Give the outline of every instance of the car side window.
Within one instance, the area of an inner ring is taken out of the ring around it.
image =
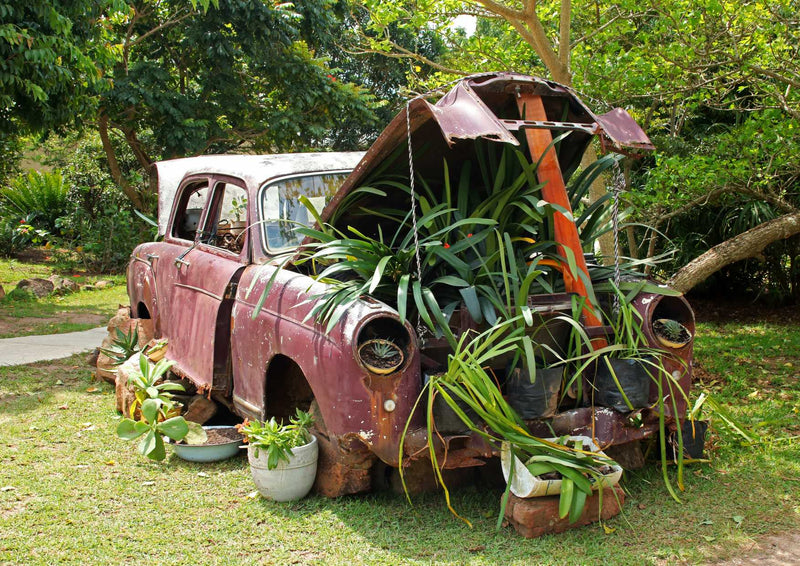
[[[214,188],[213,202],[201,233],[201,241],[206,244],[224,249],[239,254],[244,246],[248,221],[247,207],[248,201],[247,191],[242,187],[231,183],[217,182]]]
[[[262,224],[263,238],[269,251],[273,251],[297,247],[304,237],[296,232],[298,225],[311,226],[315,219],[300,199],[306,197],[317,213],[321,213],[325,206],[341,186],[349,173],[345,172],[341,173],[330,173],[301,176],[284,179],[266,186],[261,193],[259,208]]]
[[[204,180],[188,184],[182,191],[178,207],[176,212],[171,235],[176,238],[190,241],[194,241],[196,233],[200,224],[202,213],[209,195],[208,181]]]

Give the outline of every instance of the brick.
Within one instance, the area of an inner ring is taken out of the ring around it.
[[[570,524],[568,518],[560,519],[558,515],[559,495],[552,496],[523,499],[510,494],[505,513],[506,518],[519,534],[526,538],[535,538],[543,535],[563,532],[570,529],[577,528],[602,519],[606,520],[619,514],[624,503],[624,492],[619,486],[604,489],[601,510],[599,494],[594,494],[586,500],[585,508],[580,518],[575,523]]]

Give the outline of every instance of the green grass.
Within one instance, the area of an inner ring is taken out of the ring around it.
[[[46,278],[54,272],[58,272],[55,264],[32,264],[6,259],[0,259],[0,282],[6,290],[7,296],[0,300],[0,338],[5,338],[29,335],[62,333],[88,329],[104,324],[116,311],[119,304],[128,304],[124,275],[86,275],[81,273],[63,274],[81,285],[95,282],[101,279],[113,281],[114,286],[106,289],[78,292],[62,296],[54,295],[39,299],[12,291],[19,281],[26,278]]]
[[[746,552],[758,535],[800,529],[800,507],[796,499],[800,474],[800,445],[778,439],[797,434],[797,410],[800,400],[796,369],[800,363],[799,329],[773,326],[702,325],[695,355],[710,391],[758,433],[763,442],[748,447],[712,419],[710,463],[688,467],[683,505],[670,500],[655,464],[627,476],[622,483],[628,494],[624,514],[606,523],[609,532],[597,525],[534,540],[521,539],[510,527],[494,532],[500,490],[471,487],[454,489],[454,506],[474,523],[472,530],[449,513],[440,494],[415,497],[411,508],[402,496],[388,492],[330,500],[314,496],[293,504],[274,504],[255,495],[245,457],[214,464],[191,464],[171,456],[159,465],[137,455],[134,445],[115,438],[117,419],[112,386],[92,384],[79,355],[67,360],[0,369],[0,515],[0,564],[97,564],[118,563],[189,564],[567,564],[655,564],[692,563]],[[768,389],[758,381],[773,380],[781,386]],[[766,353],[747,354],[761,345]]]

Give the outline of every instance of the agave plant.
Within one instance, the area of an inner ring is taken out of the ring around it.
[[[109,348],[100,348],[100,351],[110,359],[115,366],[122,364],[134,354],[140,350],[138,343],[139,339],[138,328],[134,327],[128,334],[119,328],[115,329],[117,337],[113,339]]]

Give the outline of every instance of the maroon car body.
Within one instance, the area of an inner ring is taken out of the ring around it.
[[[623,109],[596,117],[570,89],[554,83],[520,75],[500,74],[466,78],[435,105],[419,99],[411,103],[408,123],[402,111],[367,152],[247,156],[208,156],[159,162],[153,176],[159,192],[159,223],[163,241],[144,244],[134,249],[128,272],[128,288],[133,316],[153,319],[156,336],[169,338],[167,357],[176,362],[174,370],[246,418],[285,417],[314,400],[321,428],[334,447],[334,459],[363,470],[378,459],[391,466],[399,465],[399,442],[422,386],[423,369],[415,330],[391,307],[367,298],[355,304],[330,331],[306,316],[314,304],[308,300],[322,284],[295,270],[278,268],[278,259],[301,244],[285,228],[287,219],[312,224],[298,212],[298,196],[307,195],[326,221],[354,188],[406,142],[409,126],[414,140],[429,142],[431,161],[421,158],[417,168],[440,169],[442,153],[455,161],[476,138],[518,144],[513,132],[526,127],[574,131],[569,144],[563,145],[558,157],[563,172],[574,171],[593,136],[599,136],[604,147],[618,151],[636,151],[652,147],[646,135]],[[653,435],[657,430],[657,414],[645,409],[637,426],[631,426],[629,416],[610,409],[584,407],[561,412],[549,422],[557,433],[590,434],[603,446],[630,443]],[[360,361],[356,351],[361,336],[368,327],[403,338],[407,355],[401,368],[388,376],[373,375]],[[658,346],[651,328],[652,319],[669,314],[694,332],[693,313],[683,298],[644,293],[636,300],[650,345]],[[447,467],[479,465],[494,451],[475,435],[452,434],[439,439],[439,449],[448,450]],[[523,121],[514,115],[514,95],[522,89],[542,95],[550,120],[542,122]],[[691,380],[691,342],[677,351],[665,363],[686,392]],[[424,419],[414,415],[404,449],[410,458],[425,457]],[[260,310],[256,304],[274,275],[274,283]],[[246,230],[233,227],[246,213]],[[549,429],[540,423],[533,428],[550,436]],[[683,415],[684,403],[678,399],[678,412]],[[365,480],[349,491],[363,489]]]

